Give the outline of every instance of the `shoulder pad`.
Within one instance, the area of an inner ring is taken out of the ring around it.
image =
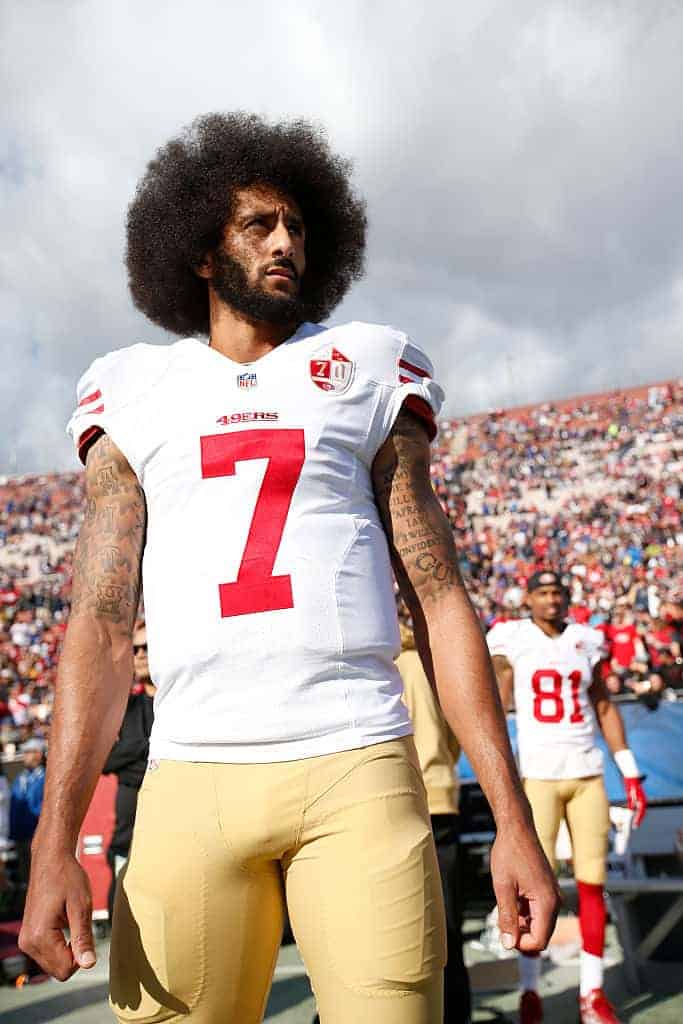
[[[83,462],[89,446],[102,432],[109,432],[110,419],[147,394],[164,375],[172,357],[172,346],[160,346],[140,343],[113,351],[94,360],[81,377],[77,386],[77,403],[66,429],[73,441],[80,457]]]

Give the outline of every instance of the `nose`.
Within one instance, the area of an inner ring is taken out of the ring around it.
[[[279,218],[275,226],[271,236],[272,255],[292,259],[295,250],[292,236],[283,218]]]

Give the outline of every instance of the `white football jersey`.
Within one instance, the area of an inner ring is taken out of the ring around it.
[[[67,428],[82,455],[97,433],[105,431],[128,459],[146,495],[148,519],[143,575],[150,667],[157,688],[150,757],[197,761],[268,762],[295,759],[361,747],[412,732],[394,659],[400,647],[388,547],[373,496],[370,467],[404,403],[425,419],[432,435],[443,396],[426,355],[402,334],[388,327],[352,323],[331,328],[307,323],[275,350],[251,364],[238,364],[195,338],[167,346],[135,345],[97,359],[78,384],[78,406]]]
[[[530,618],[496,624],[486,636],[490,654],[506,656],[514,671],[514,688],[520,772],[523,777],[541,779],[558,779],[579,778],[601,774],[603,770],[602,753],[596,744],[597,724],[592,703],[588,694],[594,666],[604,657],[604,639],[602,633],[587,626],[570,623],[559,637],[548,637]]]

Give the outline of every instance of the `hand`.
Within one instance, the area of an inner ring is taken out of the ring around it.
[[[647,810],[647,798],[642,786],[640,779],[636,777],[624,778],[628,807],[634,814],[633,823],[633,827],[638,828],[642,822]]]
[[[636,696],[640,696],[651,691],[651,685],[649,681],[643,681],[638,679],[630,678],[626,680],[626,685]]]
[[[510,826],[501,824],[491,852],[491,871],[498,908],[498,922],[503,946],[508,949],[516,948],[524,953],[541,952],[547,945],[554,930],[557,916],[562,900],[556,878],[541,848],[532,823]]]
[[[18,942],[21,950],[37,962],[45,972],[60,981],[65,981],[80,968],[91,968],[96,961],[92,931],[92,901],[90,884],[86,874],[72,854],[63,852],[56,854],[46,848],[35,852],[32,862],[30,881],[25,912]],[[68,928],[70,932],[70,945],[64,939],[62,928]]]

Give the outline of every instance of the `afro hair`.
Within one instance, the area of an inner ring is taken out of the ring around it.
[[[208,283],[195,272],[207,253],[218,248],[236,190],[253,184],[267,184],[291,196],[300,206],[306,227],[306,266],[300,297],[309,320],[317,323],[329,316],[355,280],[362,278],[367,223],[364,202],[353,193],[350,183],[351,163],[333,154],[322,130],[302,120],[270,124],[253,113],[204,114],[159,150],[140,181],[128,211],[126,263],[133,302],[152,322],[177,335],[209,334]]]

